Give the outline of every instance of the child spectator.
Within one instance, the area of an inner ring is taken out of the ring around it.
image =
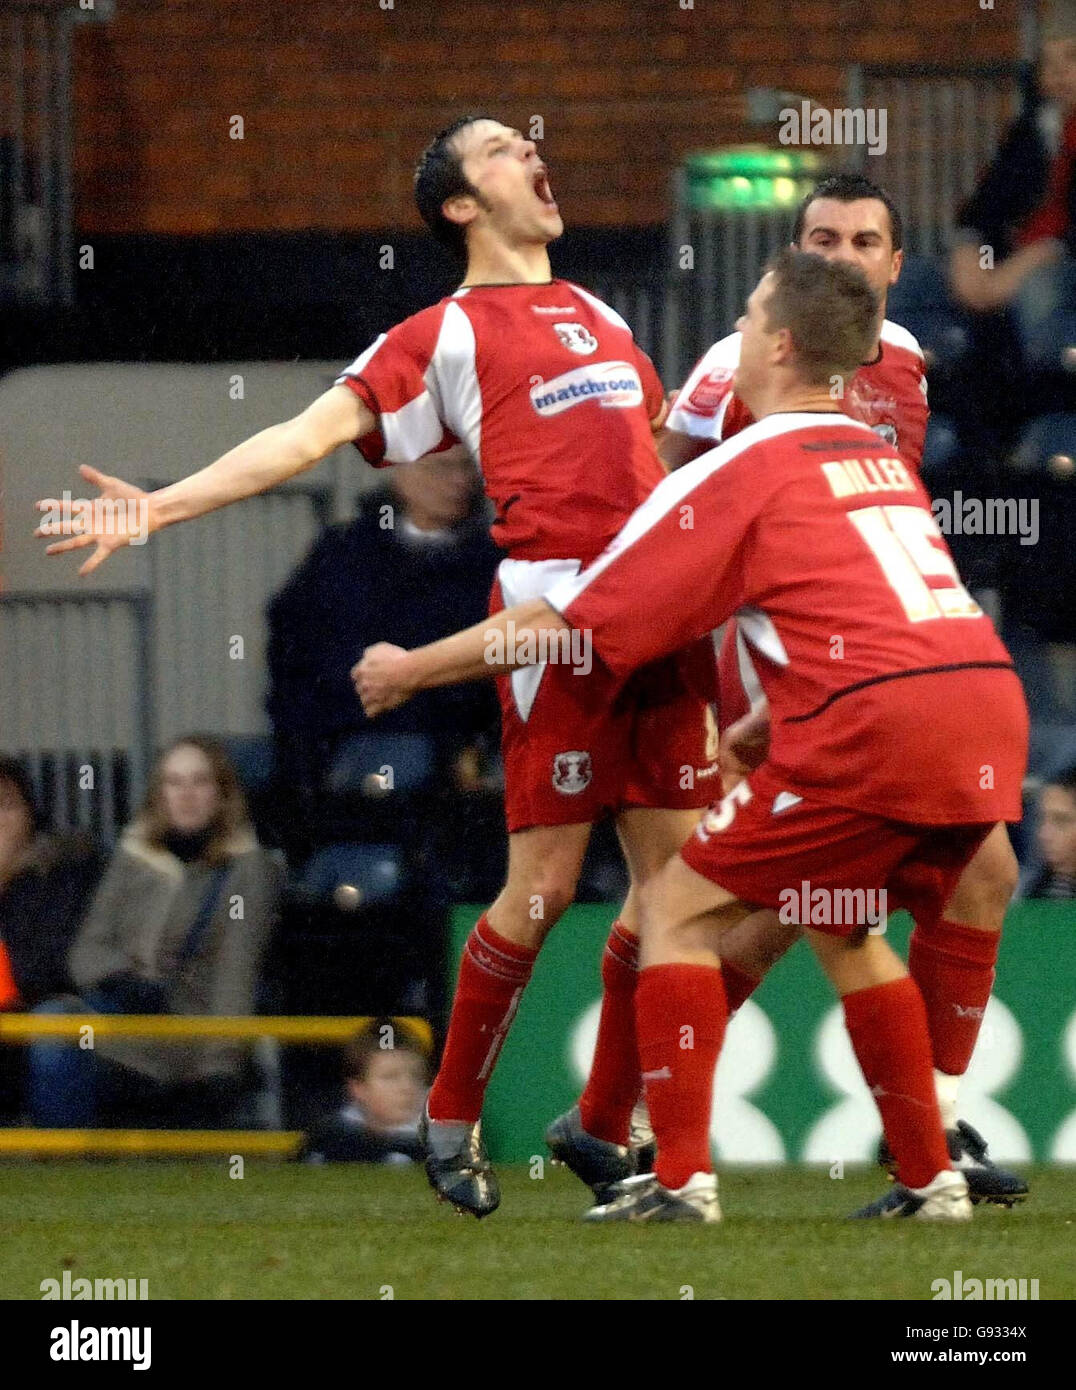
[[[1046,783],[1040,794],[1037,839],[1043,862],[1032,878],[1023,896],[1030,898],[1067,900],[1076,899],[1076,765]]]
[[[298,1158],[307,1163],[345,1162],[404,1163],[423,1160],[425,1152],[416,1134],[429,1083],[428,1061],[424,1054],[389,1021],[379,1021],[345,1048],[344,1067],[347,1101],[341,1108],[321,1121],[306,1139]]]

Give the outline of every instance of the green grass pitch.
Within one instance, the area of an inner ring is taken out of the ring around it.
[[[40,1299],[40,1282],[70,1269],[73,1278],[148,1278],[150,1299],[685,1299],[930,1299],[935,1278],[1039,1278],[1041,1300],[1076,1298],[1076,1264],[1071,1257],[1076,1231],[1076,1169],[1040,1169],[1031,1174],[1032,1196],[1021,1210],[978,1209],[972,1225],[940,1227],[912,1222],[846,1222],[845,1213],[882,1192],[886,1179],[876,1171],[856,1170],[834,1181],[825,1170],[728,1170],[721,1178],[725,1222],[718,1226],[588,1227],[578,1221],[587,1193],[566,1171],[547,1166],[541,1179],[522,1168],[502,1169],[502,1209],[480,1223],[436,1203],[420,1170],[341,1166],[320,1168],[247,1161],[243,1178],[232,1178],[225,1162],[8,1162],[0,1165],[0,1299]]]

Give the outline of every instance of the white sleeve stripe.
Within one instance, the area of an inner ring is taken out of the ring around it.
[[[483,406],[476,364],[476,341],[474,327],[467,313],[453,300],[446,306],[434,352],[426,378],[432,390],[439,391],[441,396],[442,419],[467,448],[476,462],[480,461],[481,433]]]
[[[385,440],[387,459],[399,462],[415,460],[434,450],[442,441],[443,429],[435,401],[428,389],[394,412],[379,415],[379,424]]]
[[[881,325],[880,340],[891,345],[901,347],[922,359],[924,355],[921,347],[915,336],[909,330],[887,319]]]
[[[362,353],[339,375],[334,384],[342,384],[346,378],[359,376],[364,368],[385,341],[387,335],[383,333]]]

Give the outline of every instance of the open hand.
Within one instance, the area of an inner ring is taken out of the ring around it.
[[[117,477],[106,475],[87,465],[79,467],[80,476],[100,490],[95,499],[44,499],[36,503],[36,510],[44,515],[34,534],[42,537],[57,536],[64,537],[46,546],[46,554],[51,555],[94,546],[93,554],[81,565],[78,573],[83,576],[92,573],[115,551],[127,545],[142,545],[154,528],[149,494]]]

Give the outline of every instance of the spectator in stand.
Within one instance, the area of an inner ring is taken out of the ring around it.
[[[1069,900],[1076,899],[1076,765],[1045,784],[1040,794],[1037,839],[1043,862],[1034,873],[1022,895],[1027,898]]]
[[[1035,84],[1028,93],[1022,113],[1007,132],[994,159],[958,215],[958,239],[951,256],[950,270],[953,293],[966,307],[983,314],[1010,309],[1026,367],[1057,366],[1046,360],[1042,334],[1051,315],[1060,307],[1076,308],[1076,0],[1054,0],[1047,11]]]
[[[123,835],[70,952],[70,972],[80,998],[49,1001],[39,1011],[198,1015],[249,1015],[255,1011],[260,964],[278,914],[284,869],[254,838],[233,767],[218,744],[200,735],[177,739],[156,761],[143,809]],[[29,1061],[29,1107],[34,1123],[52,1127],[88,1127],[102,1118],[145,1124],[214,1125],[226,1119],[242,1091],[248,1046],[226,1039],[183,1043],[100,1036],[89,1051],[65,1042],[33,1043]]]
[[[345,1051],[346,1104],[316,1125],[297,1156],[306,1163],[346,1162],[403,1163],[422,1160],[426,1155],[417,1132],[429,1084],[428,1058],[389,1020],[380,1020],[351,1043]]]
[[[492,579],[501,554],[489,539],[485,504],[476,469],[466,450],[459,446],[392,469],[387,487],[365,495],[353,522],[327,530],[268,608],[270,689],[267,704],[277,744],[278,765],[283,786],[316,794],[342,740],[369,727],[349,674],[365,647],[383,639],[408,647],[440,638],[485,616]],[[377,724],[378,733],[422,732],[437,738],[445,765],[455,765],[465,783],[472,778],[473,746],[496,727],[497,699],[492,682],[479,686],[432,691]]]
[[[66,960],[80,920],[103,869],[100,854],[90,838],[81,834],[54,834],[48,830],[36,803],[32,785],[23,767],[14,759],[0,756],[0,1009],[29,1009],[50,997],[73,990]]]
[[[20,762],[0,756],[0,1011],[21,1011],[33,1008],[49,997],[72,990],[66,959],[80,920],[102,870],[102,860],[92,840],[81,834],[56,834],[49,831],[35,799],[32,784]],[[13,1118],[20,1110],[24,1056],[20,1048],[0,1048],[0,1115]]]

